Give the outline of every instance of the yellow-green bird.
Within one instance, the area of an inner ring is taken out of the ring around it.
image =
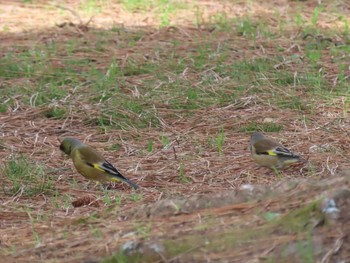
[[[269,138],[265,137],[262,133],[258,132],[254,132],[251,137],[250,144],[250,149],[252,158],[260,165],[273,169],[282,169],[294,163],[301,162],[306,162],[301,157],[293,153],[288,149],[279,143]]]
[[[71,157],[72,161],[78,172],[88,179],[97,181],[101,182],[116,181],[121,181],[125,182],[135,189],[139,188],[136,184],[131,181],[123,176],[113,165],[103,158],[103,156],[92,148],[79,140],[74,138],[64,138],[60,145],[60,149],[65,153]]]

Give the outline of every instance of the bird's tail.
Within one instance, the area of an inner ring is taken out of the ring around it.
[[[122,175],[113,165],[106,161],[105,162],[102,166],[103,170],[113,176],[112,179],[113,177],[112,181],[121,181],[125,182],[131,186],[131,187],[135,189],[135,190],[139,188],[140,187]]]
[[[293,156],[286,157],[282,157],[281,160],[283,162],[283,166],[287,166],[292,165],[297,163],[301,164],[299,163],[308,163],[308,160],[303,158],[302,157],[297,155],[293,155]]]
[[[123,176],[118,172],[119,173],[112,173],[113,177],[111,181],[122,181],[128,184],[134,189],[135,189],[135,190],[139,188],[140,187],[128,179]]]
[[[125,182],[129,184],[132,188],[136,190],[137,189],[140,187],[131,181],[127,179]]]

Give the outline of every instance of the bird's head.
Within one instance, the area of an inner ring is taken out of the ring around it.
[[[63,139],[60,145],[60,150],[67,154],[68,155],[70,155],[74,148],[78,147],[85,145],[79,140],[74,138],[70,138],[68,137]]]
[[[254,145],[257,141],[260,141],[264,139],[265,137],[262,133],[258,132],[254,132],[251,137],[250,144],[250,145]]]

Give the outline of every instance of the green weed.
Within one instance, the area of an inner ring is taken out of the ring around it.
[[[123,263],[144,262],[145,258],[145,257],[143,254],[139,253],[134,253],[130,256],[127,256],[123,250],[118,251],[120,252],[115,253],[111,256],[108,257],[103,260],[102,259],[102,263]]]
[[[224,130],[222,127],[220,131],[217,135],[216,140],[216,144],[218,152],[221,157],[222,154],[222,148],[224,144],[225,139],[225,135]]]
[[[150,233],[152,229],[152,225],[151,223],[145,224],[140,224],[142,223],[138,224],[137,224],[134,226],[138,235],[142,237],[142,238],[146,240],[148,238],[149,238]]]
[[[239,35],[247,37],[251,37],[255,38],[257,33],[257,25],[252,20],[248,18],[243,18],[245,19],[241,19],[236,22],[237,26],[236,29]]]
[[[312,263],[317,261],[315,259],[314,256],[313,242],[312,235],[312,230],[310,226],[306,232],[306,241],[304,241],[302,237],[300,237],[297,243],[299,252],[299,254],[303,263]]]
[[[219,30],[223,31],[227,31],[232,30],[232,24],[230,20],[225,13],[217,13],[219,14],[214,14],[214,15],[210,17],[210,23],[215,25]]]
[[[160,21],[160,27],[169,26],[170,24],[170,15],[176,11],[182,9],[188,8],[189,4],[185,1],[158,0],[146,1],[148,0],[122,0],[121,2],[125,9],[131,12],[151,12],[157,14]]]
[[[170,142],[170,141],[169,137],[168,137],[164,135],[162,135],[161,138],[161,142],[163,147],[165,148],[169,146]]]
[[[322,215],[321,211],[319,211],[318,207],[319,203],[320,202],[316,201],[305,205],[305,206],[290,212],[286,215],[282,217],[275,222],[276,224],[281,226],[283,230],[287,232],[288,233],[300,232],[305,230],[309,224],[310,220],[313,219],[317,218],[317,220],[323,220],[324,215]]]
[[[143,198],[143,194],[141,193],[133,192],[129,198],[131,198],[129,199],[135,202],[141,201]]]
[[[179,181],[182,183],[188,183],[192,181],[187,177],[185,175],[183,167],[183,163],[181,162],[180,161],[179,168]]]
[[[54,205],[56,209],[59,209],[59,203],[60,205],[59,200],[59,193],[57,189],[55,190],[54,201]]]
[[[149,153],[153,152],[153,140],[150,140],[149,138],[147,145],[147,150]]]
[[[282,99],[284,100],[276,98],[276,103],[279,107],[284,108],[293,109],[302,111],[309,110],[311,107],[310,103],[307,103],[303,101],[300,97],[301,96],[293,96],[291,93],[291,96],[287,96]]]
[[[108,148],[109,150],[114,151],[119,151],[122,147],[122,145],[118,143],[115,143],[113,144],[109,147]]]
[[[121,3],[123,4],[124,8],[132,12],[142,11],[146,11],[154,6],[153,5],[152,1],[140,0],[122,0]]]
[[[319,7],[315,7],[311,18],[311,24],[315,27],[317,27],[317,24],[319,15],[319,11],[320,11]]]
[[[297,27],[301,27],[304,23],[304,21],[303,21],[301,13],[298,13],[296,16],[295,22],[296,22]]]
[[[101,12],[102,11],[102,7],[100,6],[107,0],[80,0],[80,9],[84,12],[91,15],[92,14],[97,14]]]
[[[34,224],[37,220],[32,217],[31,213],[31,209],[29,208],[25,210],[28,210],[26,211],[30,219],[32,234],[34,239],[35,245],[35,247],[39,247],[41,245],[41,241],[39,235],[35,229],[35,228]]]
[[[306,53],[307,58],[308,58],[313,66],[316,66],[318,61],[320,60],[321,56],[321,52],[322,51],[313,49],[311,50],[307,50]]]
[[[7,103],[2,103],[4,104],[0,104],[0,113],[5,113],[6,112],[8,108],[6,104]]]
[[[65,116],[66,112],[66,110],[62,108],[56,107],[52,107],[54,108],[49,109],[45,112],[44,113],[45,117],[50,118],[57,119],[61,119]]]
[[[70,188],[73,189],[78,189],[81,187],[77,185],[79,184],[78,183],[75,177],[73,177],[70,182]]]
[[[349,24],[348,20],[345,20],[344,23],[344,30],[343,34],[344,38],[349,39],[349,32],[350,32],[349,28]]]
[[[115,197],[115,203],[116,205],[120,205],[121,204],[124,197],[122,196],[124,195],[118,195],[116,196]]]
[[[111,205],[113,201],[108,190],[107,189],[103,189],[103,195],[102,199],[105,205],[109,206]]]
[[[68,209],[70,206],[71,208],[72,198],[69,194],[66,194],[62,196],[61,200],[62,204],[61,207],[64,209]]]

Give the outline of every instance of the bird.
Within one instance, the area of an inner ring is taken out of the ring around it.
[[[91,147],[85,144],[79,140],[74,138],[66,137],[61,141],[60,148],[61,151],[70,156],[77,171],[86,178],[92,180],[97,181],[102,183],[107,182],[123,181],[128,184],[134,189],[138,189],[140,187],[125,177],[109,162],[98,152]]]
[[[285,147],[276,141],[266,137],[260,132],[254,132],[251,137],[249,146],[252,158],[256,161],[255,162],[262,166],[270,168],[274,170],[277,169],[281,169],[285,168],[294,163],[301,162],[305,162],[305,160],[298,155],[295,154]]]

